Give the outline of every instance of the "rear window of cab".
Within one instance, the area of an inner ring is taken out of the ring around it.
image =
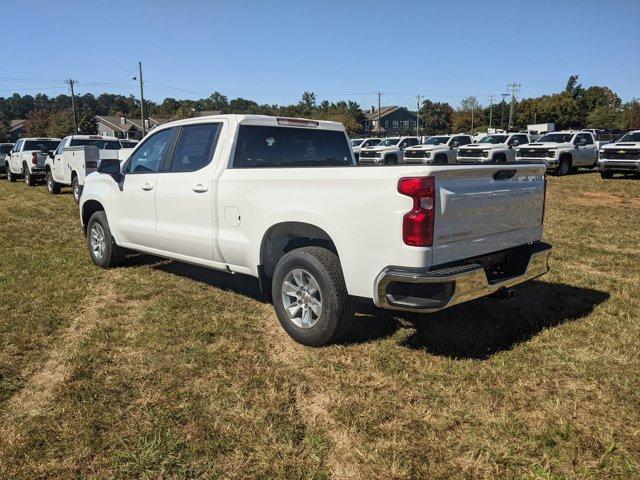
[[[305,167],[329,167],[350,166],[354,165],[348,141],[344,132],[339,131],[304,128],[240,125],[239,129],[232,168],[270,168]]]

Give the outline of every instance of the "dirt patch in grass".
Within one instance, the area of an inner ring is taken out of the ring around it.
[[[620,194],[604,192],[597,192],[592,191],[588,192],[584,192],[579,196],[573,198],[569,197],[573,203],[576,203],[585,206],[592,206],[599,207],[597,206],[619,207],[623,206],[640,207],[640,198],[636,197],[626,197]]]

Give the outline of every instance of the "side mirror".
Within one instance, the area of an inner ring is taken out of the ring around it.
[[[97,168],[97,172],[107,174],[113,176],[120,176],[121,174],[120,161],[117,159],[102,159],[99,163]]]
[[[450,148],[452,149],[455,148],[459,147],[459,142],[457,141],[453,141],[451,144]]]

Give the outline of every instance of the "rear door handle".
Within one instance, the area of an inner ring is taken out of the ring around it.
[[[149,191],[153,189],[153,185],[150,183],[146,183],[141,186],[142,190]]]
[[[204,185],[205,184],[197,183],[199,184],[195,184],[192,188],[193,191],[199,193],[203,193],[208,191],[208,186]]]

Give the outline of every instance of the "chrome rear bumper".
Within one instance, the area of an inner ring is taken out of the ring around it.
[[[484,266],[478,263],[473,263],[437,270],[421,270],[396,267],[386,267],[377,277],[374,286],[375,297],[373,302],[380,308],[419,312],[432,312],[475,299],[490,295],[504,288],[509,288],[545,274],[549,271],[548,261],[552,247],[546,244],[540,244],[532,250],[523,273],[492,281],[488,278]],[[398,295],[389,290],[393,283],[404,285],[422,285],[426,290],[426,295]]]

